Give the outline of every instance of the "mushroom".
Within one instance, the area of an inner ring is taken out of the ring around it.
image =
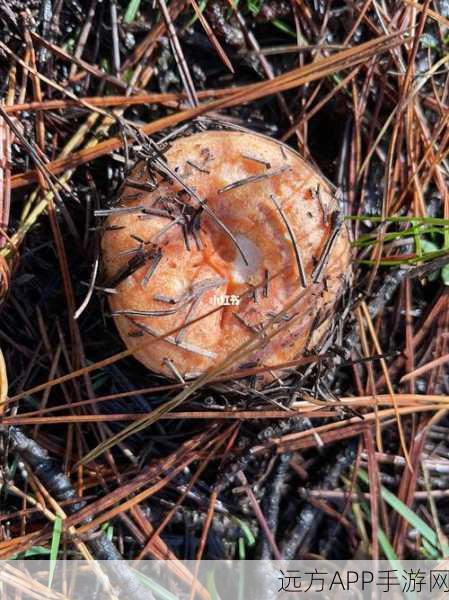
[[[250,356],[240,356],[232,371],[246,364],[271,367],[291,362],[321,342],[332,325],[336,304],[349,278],[350,249],[348,228],[338,218],[338,205],[329,183],[289,147],[265,136],[249,132],[212,130],[177,138],[155,165],[138,163],[125,182],[116,205],[102,214],[108,214],[101,243],[108,287],[116,288],[109,296],[110,308],[123,341],[137,359],[151,370],[171,378],[196,377],[255,339]]]

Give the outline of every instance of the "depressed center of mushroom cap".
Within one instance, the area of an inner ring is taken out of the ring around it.
[[[246,282],[256,274],[261,263],[262,259],[262,253],[258,246],[243,234],[239,233],[235,234],[236,241],[248,264],[246,264],[241,253],[237,251],[234,259],[232,263],[232,269],[230,274],[231,282],[235,284],[241,284]]]
[[[246,283],[253,284],[255,280],[263,275],[261,267],[263,266],[266,253],[258,238],[253,239],[244,233],[234,229],[232,240],[216,227],[212,227],[208,237],[203,258],[218,274],[226,280],[228,293],[238,293]]]

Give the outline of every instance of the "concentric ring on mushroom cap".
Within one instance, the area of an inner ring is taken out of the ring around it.
[[[245,342],[259,335],[260,343],[257,351],[243,360],[245,364],[276,365],[296,358],[317,343],[330,324],[329,318],[342,291],[350,265],[349,238],[346,225],[335,236],[335,215],[338,208],[328,183],[292,150],[270,138],[256,134],[231,131],[208,131],[176,139],[165,153],[166,164],[185,185],[149,169],[145,163],[138,164],[125,182],[115,210],[107,217],[102,243],[104,264],[109,285],[116,285],[116,293],[109,296],[110,308],[121,336],[128,348],[137,348],[133,355],[150,369],[170,377],[197,375],[223,360]],[[264,329],[300,291],[305,283],[308,293],[282,317],[281,332],[268,340],[264,338]],[[154,338],[177,328],[179,332],[162,341]],[[143,336],[153,338],[142,348]],[[208,209],[203,208],[197,200],[202,200]],[[224,308],[213,311],[221,303]]]

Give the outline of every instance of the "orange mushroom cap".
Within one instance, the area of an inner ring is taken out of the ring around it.
[[[329,328],[336,304],[349,277],[350,267],[350,247],[347,226],[336,227],[337,203],[328,182],[290,148],[262,135],[237,131],[207,131],[176,139],[165,153],[164,159],[173,177],[155,171],[143,162],[136,166],[125,183],[117,205],[107,218],[102,243],[104,263],[108,285],[116,285],[116,293],[109,295],[110,307],[122,339],[137,359],[149,368],[170,378],[195,376],[226,359],[233,352],[249,343],[251,351],[238,356],[232,370],[249,363],[272,366],[294,360],[317,344]],[[157,338],[169,334],[164,341]]]

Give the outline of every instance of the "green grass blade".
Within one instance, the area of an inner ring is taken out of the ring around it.
[[[209,593],[210,597],[211,600],[219,600],[219,596],[216,588],[214,570],[210,570],[207,575],[206,578],[206,587]]]
[[[279,19],[274,19],[272,22],[275,27],[282,32],[296,39],[297,36],[295,32],[283,21]]]
[[[51,551],[47,548],[42,547],[38,546],[36,547],[32,547],[27,550],[23,552],[18,553],[14,555],[7,560],[16,560],[32,558],[39,556],[48,556]],[[0,594],[0,598],[2,597]]]
[[[443,281],[445,286],[449,285],[449,265],[446,265],[442,268],[441,273],[441,277]]]
[[[137,15],[139,8],[140,8],[141,0],[130,0],[129,4],[128,5],[123,18],[123,22],[124,24],[128,24],[132,23],[135,19]]]
[[[427,262],[431,261],[431,260],[445,256],[449,254],[447,250],[440,250],[438,251],[425,253],[420,256],[405,259],[401,259],[399,254],[398,259],[383,259],[378,262],[373,260],[365,260],[365,259],[356,261],[360,264],[375,265],[379,264],[381,266],[399,266],[407,264],[411,264],[412,265],[416,263]]]
[[[384,486],[381,486],[381,495],[385,502],[399,514],[415,529],[419,532],[423,539],[425,539],[433,548],[435,550],[439,543],[437,534],[430,526]],[[366,485],[369,485],[369,481],[368,476],[365,471],[359,469],[358,476]]]
[[[141,573],[135,569],[133,569],[136,575],[143,585],[147,586],[154,594],[158,598],[161,600],[179,600],[179,596],[176,596],[154,581],[145,575]]]
[[[245,560],[246,556],[245,544],[245,540],[243,537],[239,537],[238,540],[238,552],[239,560]]]
[[[428,235],[435,233],[443,234],[443,228],[434,226],[432,227],[423,227],[424,224],[420,224],[400,231],[392,231],[385,234],[381,237],[382,242],[387,242],[392,241],[398,238],[417,236],[421,240],[421,244],[424,244],[422,249],[417,247],[417,253],[420,254],[424,249],[424,252],[428,252],[431,250],[426,250],[425,247],[425,242],[434,246],[433,251],[439,250],[439,248],[431,242],[427,242],[427,240],[422,240],[419,236]],[[354,247],[367,246],[378,243],[379,239],[375,233],[370,233],[359,236],[352,244]]]
[[[252,546],[255,545],[256,540],[248,524],[244,521],[236,517],[233,517],[236,523],[238,524],[242,531],[246,539],[248,546]]]
[[[434,217],[401,216],[394,216],[386,217],[366,215],[346,215],[344,220],[359,221],[366,221],[376,223],[422,223],[430,225],[437,225],[449,227],[449,219]]]
[[[194,12],[193,16],[183,28],[183,30],[190,28],[198,19],[196,12]],[[205,9],[207,4],[206,0],[202,0],[201,2],[198,2],[198,6],[201,13],[203,13]]]
[[[390,563],[393,569],[398,570],[397,578],[400,584],[399,572],[400,573],[405,571],[388,538],[384,531],[379,526],[377,536],[380,547],[384,555]],[[362,510],[367,520],[370,521],[370,511],[369,504],[363,500],[361,503]],[[417,600],[417,597],[415,593],[411,591],[403,591],[404,597],[408,600]]]
[[[386,558],[391,561],[395,561],[399,559],[398,558],[388,538],[383,530],[378,526],[378,541],[382,551]]]
[[[59,549],[62,531],[62,520],[60,517],[56,517],[53,526],[52,538],[51,542],[50,555],[50,561],[49,572],[48,587],[51,587],[52,582],[54,574],[56,567],[56,562],[58,558]]]

